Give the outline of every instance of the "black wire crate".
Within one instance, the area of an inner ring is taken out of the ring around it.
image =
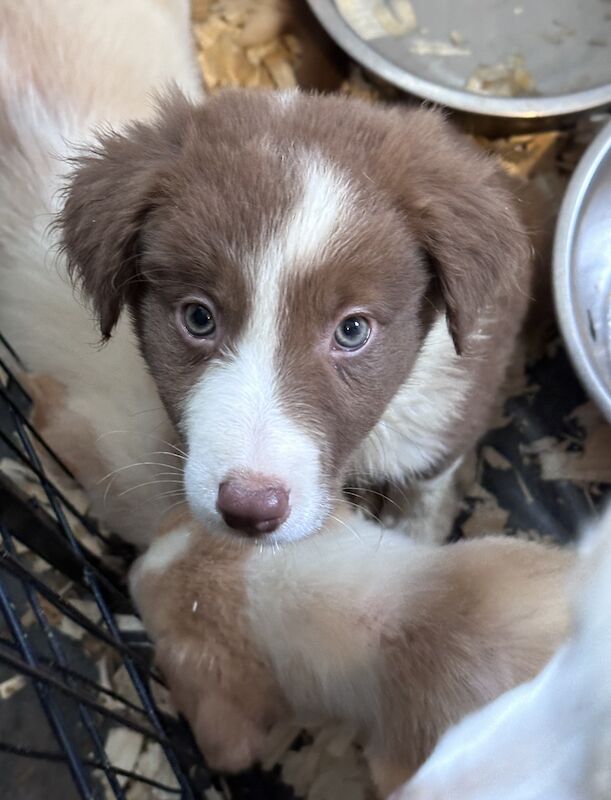
[[[152,649],[132,608],[124,580],[132,552],[105,534],[85,515],[83,496],[70,473],[28,422],[29,396],[15,375],[21,364],[3,338],[0,368],[0,796],[18,800],[88,798],[143,800],[150,798],[201,798],[214,786],[185,724],[173,714],[167,693],[152,664]],[[50,477],[49,464],[54,475],[63,474],[61,485]]]

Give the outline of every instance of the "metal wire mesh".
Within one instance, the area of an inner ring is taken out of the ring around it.
[[[37,488],[33,496],[0,471],[0,734],[0,795],[17,800],[39,798],[109,798],[200,797],[210,785],[209,775],[184,723],[159,706],[166,701],[163,686],[151,665],[152,649],[133,612],[123,578],[130,553],[124,545],[117,546],[95,526],[48,474],[47,462],[73,479],[59,458],[48,448],[28,421],[30,398],[14,374],[20,361],[8,343],[0,336],[0,456]],[[122,678],[119,689],[107,677],[110,670]]]

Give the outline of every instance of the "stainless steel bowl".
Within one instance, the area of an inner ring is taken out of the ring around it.
[[[586,388],[611,423],[611,121],[601,131],[587,150],[572,177],[561,208],[555,237],[553,265],[555,302],[562,332],[573,363]]]
[[[370,71],[407,92],[462,112],[536,124],[611,104],[611,2],[607,0],[405,0],[309,0],[310,6],[325,29],[346,52]],[[466,89],[469,82],[482,83],[481,76],[504,65],[511,79],[515,72],[518,82],[493,81],[486,95]],[[410,5],[415,13],[411,26],[408,18]],[[517,96],[498,96],[504,92]],[[383,35],[393,28],[393,35]]]

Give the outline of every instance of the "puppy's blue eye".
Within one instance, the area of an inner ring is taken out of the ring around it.
[[[187,330],[193,337],[200,338],[209,338],[216,332],[216,323],[213,315],[211,311],[206,305],[199,303],[190,303],[185,306],[183,311],[184,323]]]
[[[363,346],[369,338],[370,334],[370,325],[364,317],[360,316],[350,316],[342,320],[335,330],[334,336],[336,344],[343,349],[350,350],[356,350]]]

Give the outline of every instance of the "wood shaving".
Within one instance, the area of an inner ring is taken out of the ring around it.
[[[140,706],[141,704],[140,698],[125,666],[122,662],[117,670],[113,672],[110,680],[111,688],[119,695],[135,705]],[[124,708],[123,704],[120,705]]]
[[[0,683],[0,700],[8,700],[25,687],[27,680],[23,675],[16,675]]]
[[[143,735],[136,731],[126,728],[117,728],[110,729],[106,740],[105,747],[106,753],[111,764],[116,767],[124,770],[133,771],[137,763],[144,744],[144,739]],[[118,776],[118,780],[121,786],[125,786],[127,782],[127,776]],[[114,793],[107,793],[107,797],[114,797]]]
[[[71,605],[91,622],[96,625],[101,621],[101,613],[97,604],[95,601],[88,600],[84,600],[80,598],[73,598],[71,601]]]
[[[475,491],[469,493],[468,497],[472,499],[476,498],[473,509],[468,519],[462,524],[462,532],[466,538],[475,538],[504,531],[509,519],[509,512],[500,507],[495,497],[479,484]]]
[[[557,131],[534,134],[520,135],[493,140],[478,139],[479,143],[499,157],[506,172],[513,176],[528,179],[533,178],[536,174],[556,168],[557,157],[561,147],[566,141],[566,136]]]
[[[313,733],[313,740],[311,744],[306,744],[297,751],[290,750],[279,760],[282,770],[282,779],[292,787],[295,795],[313,800],[337,800],[342,797],[349,797],[353,800],[366,800],[370,795],[371,789],[366,764],[360,751],[355,747],[352,734],[342,727],[327,726]]]
[[[490,446],[484,446],[482,449],[482,456],[489,465],[495,469],[506,470],[512,469],[512,463],[506,458],[496,449]]]
[[[200,64],[206,87],[212,92],[227,87],[268,88],[287,89],[297,85],[296,71],[301,53],[299,43],[294,36],[285,31],[287,19],[287,4],[278,0],[217,0],[203,7],[193,8],[193,26]]]
[[[149,743],[141,752],[135,765],[135,772],[140,775],[163,784],[171,788],[179,788],[176,777],[167,760],[160,745],[156,743]],[[177,794],[135,781],[131,781],[126,793],[127,800],[176,800]]]
[[[604,419],[593,403],[589,402],[575,410],[570,419],[576,422],[584,428],[583,442],[576,449],[569,440],[561,441],[554,437],[545,437],[522,449],[527,455],[537,454],[541,468],[543,480],[567,480],[578,484],[591,483],[611,483],[611,426]]]
[[[116,614],[115,619],[120,631],[125,633],[134,632],[144,632],[144,627],[141,620],[133,614]]]
[[[78,624],[74,622],[68,617],[62,616],[59,625],[59,629],[63,634],[76,641],[80,641],[85,637],[86,631]]]
[[[149,687],[153,696],[153,698],[157,707],[163,714],[176,718],[178,717],[178,712],[169,692],[165,686],[161,685],[156,681],[150,681]]]
[[[274,727],[269,736],[267,744],[267,752],[262,762],[263,769],[269,770],[273,769],[283,756],[289,749],[300,733],[301,728],[290,722],[281,722]]]

